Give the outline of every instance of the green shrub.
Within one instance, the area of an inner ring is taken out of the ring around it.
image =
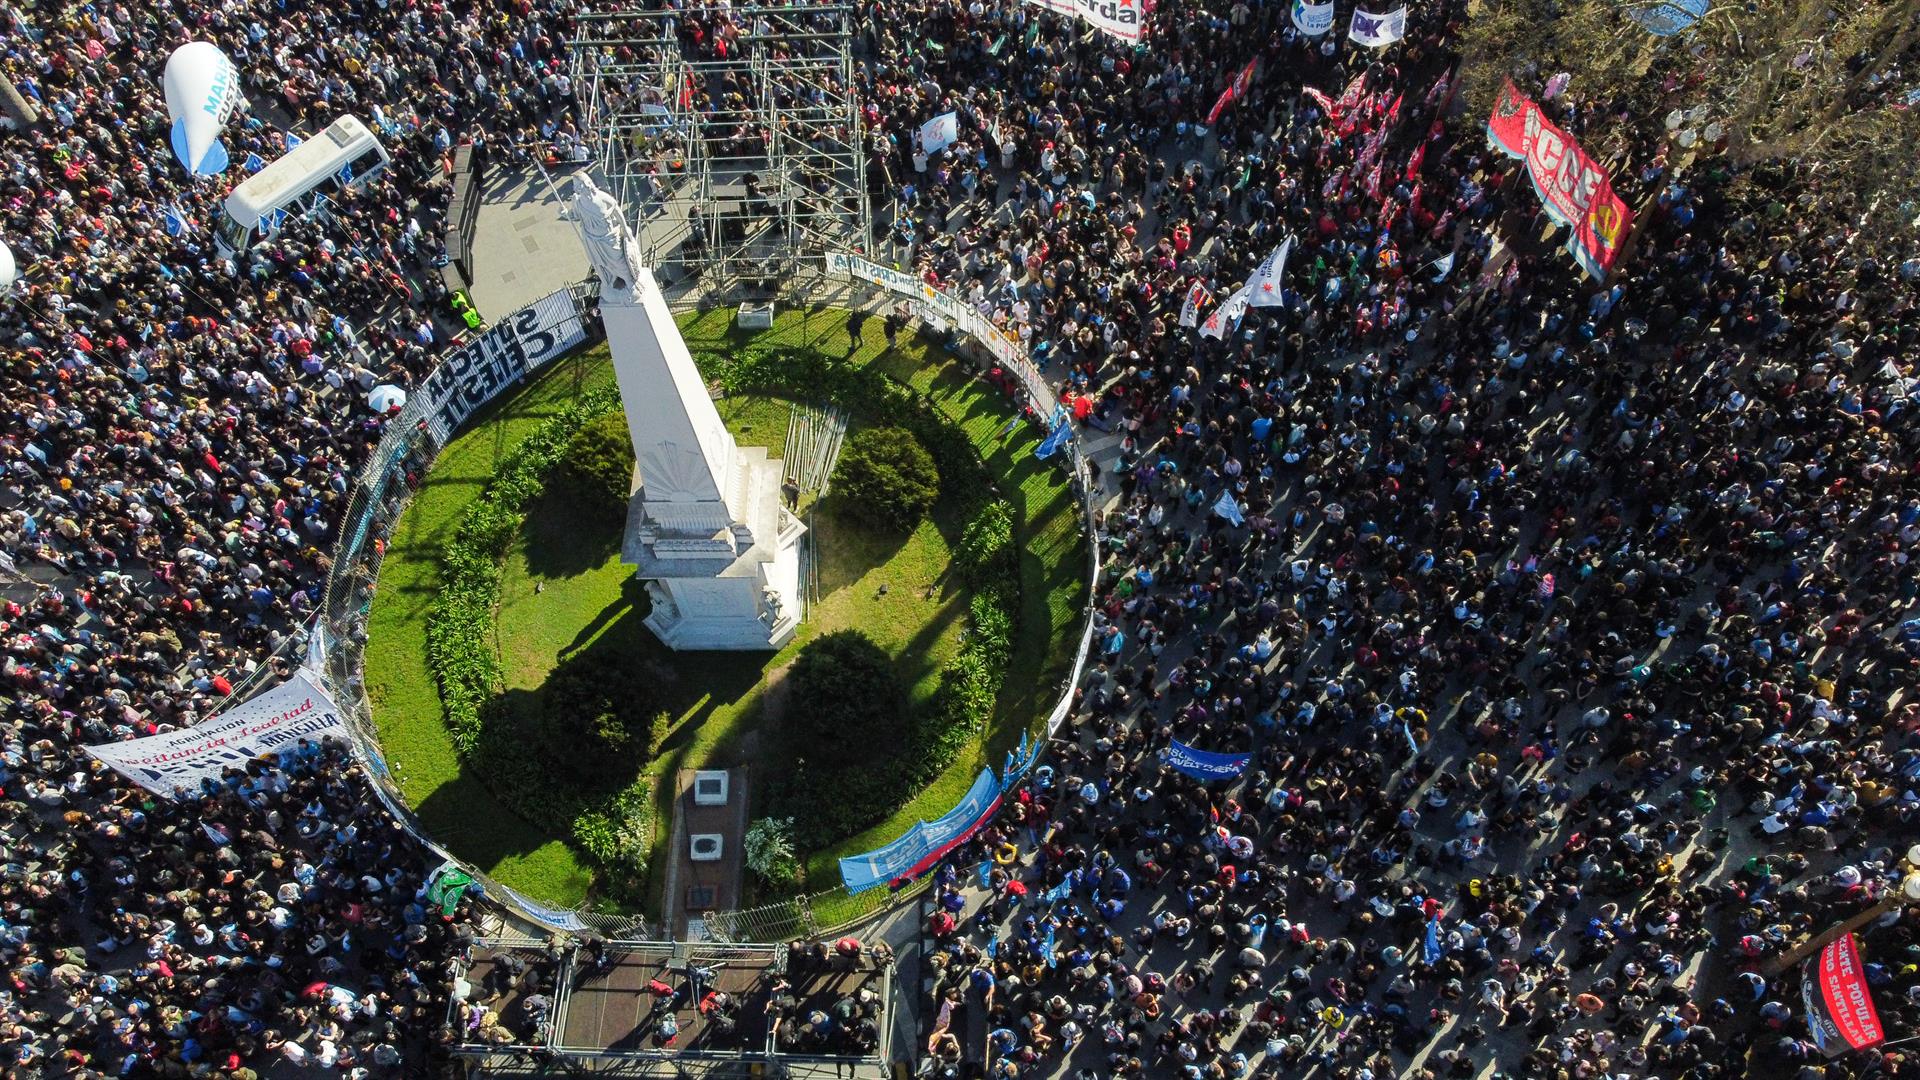
[[[745,832],[743,848],[746,865],[765,883],[773,888],[788,888],[797,883],[800,868],[793,842],[793,818],[762,818],[753,822]]]
[[[635,458],[624,412],[616,409],[580,427],[567,442],[564,454],[553,471],[552,479],[558,489],[569,496],[579,508],[593,515],[617,521],[624,521],[627,513]]]
[[[954,551],[954,563],[969,586],[978,586],[1003,580],[1006,576],[1017,572],[1017,558],[1014,537],[1014,508],[1004,500],[996,500],[982,507],[964,526],[960,540]]]
[[[940,475],[930,454],[907,429],[899,427],[883,427],[858,430],[847,440],[831,478],[832,491],[852,503],[864,515],[903,532],[911,531],[933,506],[940,493]]]
[[[887,653],[861,631],[848,629],[827,634],[805,645],[789,672],[789,693],[783,725],[797,753],[830,764],[872,760],[901,745],[906,728],[906,695]]]
[[[545,689],[544,745],[553,748],[557,765],[597,787],[628,781],[657,749],[667,727],[667,713],[658,703],[653,689],[661,683],[664,674],[600,653],[585,653],[567,660],[549,675]]]

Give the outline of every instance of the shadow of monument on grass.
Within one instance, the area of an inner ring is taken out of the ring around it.
[[[528,507],[518,543],[523,551],[529,575],[535,578],[570,578],[600,568],[620,550],[622,539],[622,522],[598,510],[579,506],[576,497],[549,486]]]

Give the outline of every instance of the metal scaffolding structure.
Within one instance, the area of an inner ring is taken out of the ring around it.
[[[688,1080],[851,1077],[855,1080],[885,1080],[890,1074],[894,971],[891,960],[834,961],[831,967],[791,972],[786,945],[618,940],[605,942],[605,963],[595,963],[578,941],[541,940],[512,933],[477,940],[458,965],[458,978],[502,1020],[525,1030],[525,1003],[536,991],[546,998],[549,1019],[540,1025],[545,1037],[533,1042],[501,1042],[469,1030],[461,1021],[462,1001],[450,1000],[448,1021],[457,1039],[448,1049],[470,1077],[604,1076]],[[865,993],[878,1020],[879,1043],[864,1053],[799,1052],[781,1035],[856,993]],[[659,992],[668,982],[682,987],[697,969],[707,990],[732,997],[738,1026],[720,1034],[699,992],[681,998]],[[669,1044],[657,1039],[655,1019],[663,1013],[679,1017],[679,1030]],[[501,980],[502,957],[518,956],[526,962]]]
[[[865,188],[866,155],[861,112],[854,88],[853,6],[825,4],[816,6],[702,8],[666,11],[617,6],[578,15],[572,52],[575,80],[597,166],[634,223],[647,262],[671,286],[696,278],[699,292],[725,299],[770,299],[829,250],[871,251],[871,211]]]

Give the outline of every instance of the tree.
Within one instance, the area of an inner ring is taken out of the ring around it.
[[[755,820],[745,832],[743,847],[746,865],[768,885],[779,886],[791,885],[798,877],[799,866],[794,847],[794,818],[766,818]]]
[[[1636,19],[1679,8],[1683,0],[1483,0],[1460,35],[1461,79],[1469,124],[1482,124],[1507,77],[1538,101],[1547,82],[1564,73],[1565,93],[1546,103],[1597,160],[1609,163],[1617,182],[1665,150],[1670,167],[1696,167],[1718,161],[1743,172],[1764,162],[1781,166],[1808,184],[1803,214],[1832,214],[1868,238],[1910,235],[1916,204],[1912,151],[1920,120],[1906,98],[1913,81],[1900,75],[1920,62],[1920,8],[1903,0],[1870,0],[1839,6],[1823,0],[1704,0],[1705,13],[1681,33],[1657,37]]]
[[[932,507],[939,495],[940,476],[931,456],[907,429],[897,427],[861,429],[849,438],[832,476],[832,490],[850,502],[861,514],[900,531],[911,531]]]
[[[630,781],[639,767],[652,755],[664,733],[667,718],[653,691],[663,677],[653,666],[635,663],[603,653],[587,652],[566,660],[549,675],[544,691],[546,741],[558,763],[593,786],[607,786]]]
[[[903,742],[907,717],[905,694],[888,655],[859,630],[841,630],[816,639],[802,649],[789,674],[790,691],[785,710],[785,725],[794,742],[794,753],[830,767],[882,757]]]
[[[569,441],[564,456],[555,471],[554,478],[560,490],[569,495],[580,509],[604,518],[624,521],[628,506],[635,460],[624,412],[616,409],[595,419],[578,430]]]

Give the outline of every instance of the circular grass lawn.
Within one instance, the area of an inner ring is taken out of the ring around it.
[[[662,646],[643,623],[650,607],[644,588],[620,558],[620,530],[576,511],[566,494],[552,490],[533,503],[504,565],[494,632],[510,714],[530,720],[543,715],[543,689],[552,670],[568,662],[599,653],[662,675],[657,699],[667,708],[669,726],[659,751],[643,770],[653,781],[656,869],[669,822],[675,769],[749,766],[762,793],[784,750],[768,729],[779,720],[781,674],[805,643],[834,630],[859,629],[889,654],[914,707],[931,697],[940,669],[957,649],[968,611],[968,592],[947,566],[963,523],[944,498],[910,535],[868,524],[832,497],[801,507],[815,588],[797,637],[777,653],[737,652],[676,653]],[[741,445],[765,445],[781,456],[791,402],[776,398],[746,397],[719,402],[722,417]],[[901,716],[902,740],[909,717]]]
[[[427,614],[442,587],[439,554],[463,513],[522,439],[584,393],[613,386],[604,345],[554,365],[492,404],[440,453],[392,531],[369,614],[363,675],[384,755],[405,797],[430,835],[498,881],[550,905],[569,909],[595,897],[594,873],[568,841],[518,816],[455,752],[423,641]],[[917,392],[966,435],[995,478],[996,492],[1013,503],[1020,558],[1021,608],[1007,678],[990,724],[942,772],[882,822],[829,848],[804,853],[809,892],[836,884],[835,859],[884,844],[920,819],[938,817],[962,795],[983,765],[995,765],[1056,699],[1085,614],[1086,543],[1065,478],[1053,464],[1033,458],[1039,432],[1013,426],[1007,402],[966,368],[909,332],[889,348],[878,321],[843,311],[782,311],[772,331],[742,332],[725,309],[677,316],[695,354],[765,346],[811,347],[887,376]],[[496,641],[511,704],[532,705],[554,663],[589,650],[632,647],[635,656],[664,654],[643,626],[645,593],[617,560],[618,536],[581,533],[557,506],[536,501],[504,569]],[[955,522],[938,512],[911,537],[880,537],[841,519],[829,502],[811,513],[816,550],[829,553],[817,570],[820,602],[810,609],[798,645],[837,625],[857,625],[896,656],[903,678],[923,700],[966,625],[967,596],[950,593],[944,574]],[[777,673],[792,659],[787,653],[668,654],[673,724],[648,772],[763,760],[779,694]],[[741,443],[781,448],[791,405],[777,398],[745,398],[717,403]],[[664,841],[668,784],[654,784],[654,864]]]

